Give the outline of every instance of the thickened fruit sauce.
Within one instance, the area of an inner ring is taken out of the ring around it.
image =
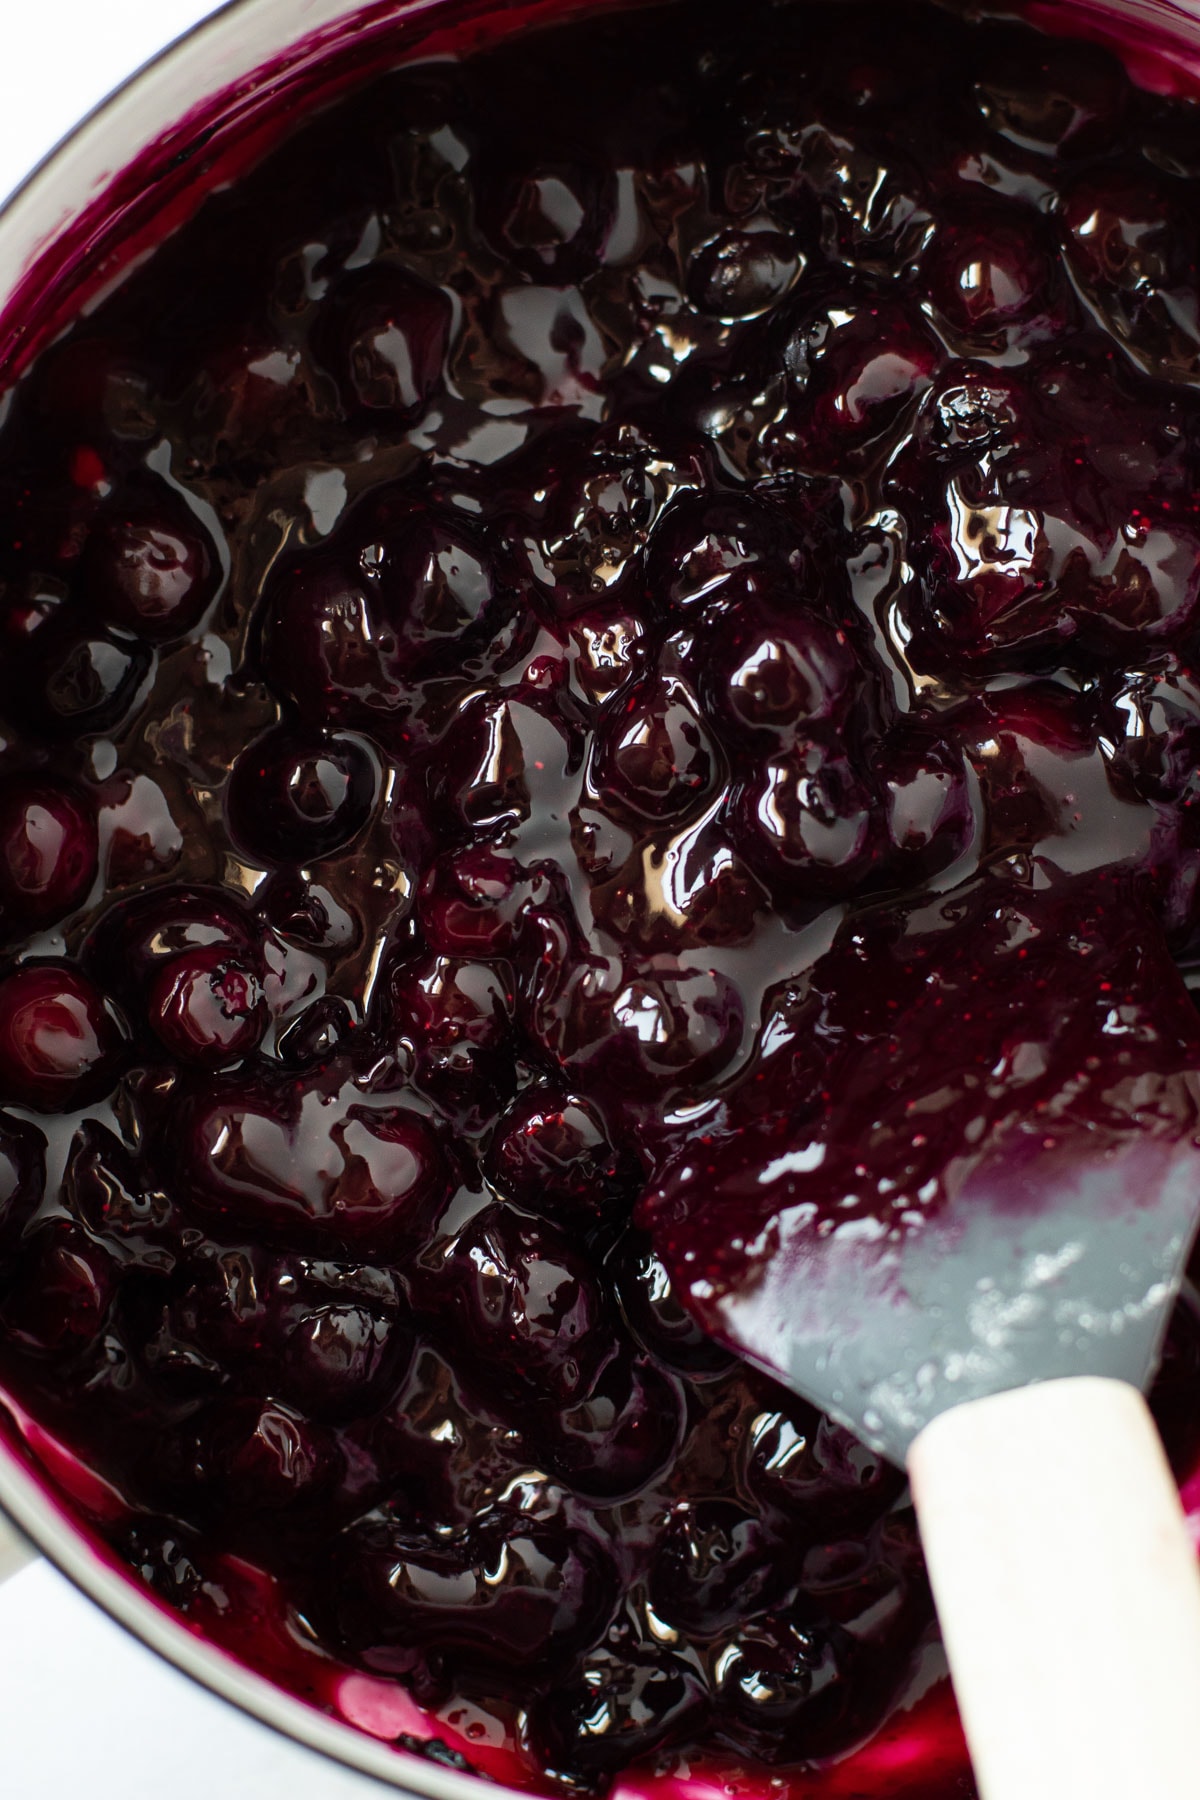
[[[9,382],[0,425],[0,1368],[10,1438],[112,1558],[191,1628],[318,1707],[408,1751],[531,1789],[942,1800],[973,1795],[902,1475],[839,1427],[726,1355],[691,1322],[648,1233],[656,1182],[699,1137],[733,1130],[761,1073],[778,1116],[836,1102],[840,1189],[930,1179],[974,1100],[967,1076],[1000,1015],[1014,1105],[1081,981],[1108,996],[1092,1023],[1117,1071],[1200,1066],[1200,1024],[1185,981],[1200,957],[1200,115],[1183,77],[1136,84],[1111,43],[929,5],[686,1],[446,33],[414,59],[384,32],[336,91],[291,107],[231,178],[199,138],[171,178],[193,201],[88,297]],[[1200,1324],[1185,1286],[1153,1399],[1181,1483],[1200,1505]],[[872,1120],[916,1043],[928,1074],[920,1116],[875,1154]]]

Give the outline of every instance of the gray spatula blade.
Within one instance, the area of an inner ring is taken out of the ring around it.
[[[1151,1377],[1200,1210],[1200,1021],[1156,925],[1115,882],[1020,886],[988,876],[910,912],[875,911],[849,921],[818,960],[772,998],[756,1060],[748,1064],[704,1133],[670,1163],[640,1213],[685,1304],[703,1326],[901,1463],[916,1432],[947,1408],[1038,1380],[1084,1374],[1116,1376],[1143,1387]]]
[[[1001,1156],[977,1166],[939,1214],[894,1237],[873,1232],[868,1220],[822,1234],[802,1199],[780,1204],[776,1244],[755,1286],[715,1300],[707,1323],[732,1346],[901,1463],[921,1426],[951,1406],[1040,1379],[1081,1374],[1111,1375],[1144,1387],[1154,1368],[1194,1231],[1200,1191],[1200,1153],[1192,1140],[1138,1135],[1098,1147],[1095,1155],[1040,1153],[1020,1180]],[[1022,1187],[1032,1183],[1044,1202],[1023,1203]],[[1193,1092],[1194,1077],[1179,1076],[1178,1082]]]

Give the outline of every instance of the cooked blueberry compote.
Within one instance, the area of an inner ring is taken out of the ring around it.
[[[7,384],[0,439],[0,1369],[11,1432],[120,1565],[190,1625],[317,1706],[385,1740],[528,1788],[594,1791],[684,1772],[701,1793],[960,1798],[972,1790],[902,1476],[838,1426],[732,1359],[693,1324],[651,1225],[662,1171],[746,1134],[775,1158],[820,1116],[833,1145],[820,1194],[875,1216],[931,1182],[978,1105],[1036,1109],[1047,1048],[1081,1040],[1075,1116],[1101,1120],[1108,1090],[1200,1064],[1188,972],[1200,966],[1200,153],[1183,74],[1139,87],[1111,46],[930,5],[687,0],[436,38],[375,34],[352,89],[296,106],[230,180],[212,151],[171,166],[194,201]],[[1184,1289],[1154,1400],[1185,1495],[1200,1506],[1200,1309]]]

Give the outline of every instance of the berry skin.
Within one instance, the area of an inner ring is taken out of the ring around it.
[[[587,1657],[581,1676],[534,1707],[530,1735],[540,1761],[555,1773],[591,1787],[670,1744],[697,1736],[703,1728],[710,1703],[702,1675],[695,1662],[657,1647],[622,1646],[597,1650]]]
[[[861,885],[875,867],[879,808],[867,785],[844,756],[830,755],[814,743],[804,743],[770,758],[742,786],[734,802],[733,821],[737,844],[748,862],[779,896],[798,903],[847,894]]]
[[[110,624],[156,641],[182,636],[197,624],[214,597],[221,576],[215,548],[197,517],[178,499],[173,505],[118,511],[100,520],[90,535],[83,559],[83,579],[88,603]]]
[[[83,794],[55,781],[31,777],[14,777],[0,787],[0,914],[10,932],[43,928],[70,914],[86,897],[96,877],[98,862],[98,839],[95,811]]]
[[[822,728],[832,731],[845,730],[851,706],[862,687],[861,670],[843,631],[791,596],[783,593],[763,599],[752,598],[733,608],[710,643],[701,645],[703,695],[733,742],[763,747],[794,742],[798,734]]]
[[[11,1289],[0,1311],[0,1338],[7,1338],[27,1351],[43,1355],[71,1356],[81,1354],[99,1338],[116,1291],[116,1274],[113,1261],[104,1247],[66,1219],[52,1219],[37,1227],[25,1241]]]
[[[548,1666],[591,1641],[604,1624],[616,1598],[616,1573],[596,1538],[556,1517],[531,1520],[498,1511],[480,1518],[460,1538],[432,1542],[382,1514],[365,1518],[348,1533],[342,1557],[339,1597],[342,1634],[358,1648],[394,1643],[440,1646],[469,1661],[480,1660],[502,1680],[504,1669],[518,1682],[525,1672]]]
[[[632,692],[613,711],[597,755],[594,777],[603,801],[637,818],[657,821],[682,817],[702,803],[715,787],[720,765],[694,699],[682,681],[673,679],[650,682]]]
[[[784,1763],[834,1741],[851,1698],[855,1648],[845,1634],[819,1620],[809,1621],[801,1609],[737,1629],[713,1661],[717,1674],[714,1697],[718,1732],[736,1749],[771,1763]]]
[[[69,1111],[104,1094],[118,1073],[122,1043],[122,1029],[101,993],[78,968],[64,962],[24,964],[0,981],[0,1090],[6,1099],[42,1112]]]
[[[769,310],[785,296],[801,269],[801,258],[790,237],[770,230],[747,232],[727,230],[717,235],[694,256],[689,273],[689,295],[699,310],[727,321],[753,318]]]
[[[208,1068],[218,1068],[252,1053],[262,1038],[269,1014],[259,978],[249,963],[217,946],[207,946],[166,962],[151,984],[147,1004],[148,1022],[168,1052],[182,1062]]]
[[[497,1205],[477,1215],[455,1241],[446,1261],[445,1274],[431,1298],[436,1316],[449,1323],[455,1341],[468,1350],[488,1387],[525,1401],[550,1399],[567,1408],[589,1392],[615,1347],[614,1326],[599,1285],[583,1257],[550,1224]]]
[[[771,1540],[759,1519],[731,1501],[699,1501],[676,1504],[649,1576],[649,1594],[656,1616],[692,1635],[709,1636],[756,1615],[781,1598],[790,1584],[784,1545]]]
[[[360,833],[370,817],[378,789],[379,773],[376,758],[361,738],[280,729],[247,748],[233,767],[227,794],[227,810],[233,837],[252,854],[273,862],[306,864],[344,849]]]
[[[445,294],[396,266],[380,266],[348,274],[325,303],[325,314],[316,324],[313,337],[316,354],[334,377],[346,412],[365,421],[382,416],[401,422],[420,416],[440,384],[449,338],[451,307]]]
[[[0,686],[0,702],[8,714],[33,735],[56,743],[109,733],[123,722],[153,662],[151,647],[138,638],[92,626],[79,619],[73,608],[64,605],[7,654]]]
[[[698,1327],[683,1307],[667,1270],[646,1236],[630,1228],[607,1258],[606,1266],[616,1283],[617,1293],[626,1322],[637,1339],[656,1360],[696,1380],[727,1374],[736,1366],[736,1359]]]
[[[506,1197],[570,1230],[606,1221],[619,1208],[630,1184],[631,1172],[615,1150],[597,1109],[585,1098],[556,1087],[533,1087],[517,1099],[498,1125],[490,1160],[492,1177]]]

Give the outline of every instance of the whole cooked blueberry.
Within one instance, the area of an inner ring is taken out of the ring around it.
[[[710,1702],[702,1673],[696,1662],[658,1646],[622,1646],[595,1650],[587,1657],[581,1675],[536,1703],[530,1717],[529,1737],[541,1762],[555,1775],[589,1786],[673,1743],[685,1742],[700,1735],[707,1721]]]
[[[550,1218],[568,1229],[584,1229],[609,1219],[637,1187],[637,1173],[618,1155],[597,1108],[586,1098],[553,1085],[531,1087],[517,1099],[497,1127],[489,1160],[492,1177],[504,1194],[522,1206]]]
[[[117,1289],[114,1261],[103,1246],[72,1222],[58,1217],[42,1223],[29,1235],[22,1246],[12,1286],[0,1312],[0,1335],[24,1349],[44,1354],[77,1355],[93,1344],[102,1331]]]
[[[576,775],[582,752],[581,735],[552,699],[535,693],[518,696],[502,691],[473,694],[456,710],[430,764],[434,810],[440,829],[494,842],[502,833],[529,820],[534,811],[567,812],[577,793]]]
[[[189,1203],[211,1218],[299,1249],[385,1256],[419,1238],[446,1191],[449,1176],[445,1155],[428,1121],[395,1096],[395,1103],[371,1104],[345,1068],[336,1063],[285,1081],[220,1079],[184,1097],[164,1152],[187,1179]]]
[[[596,1499],[617,1499],[640,1491],[666,1467],[676,1451],[683,1422],[682,1396],[676,1382],[647,1359],[632,1354],[623,1343],[605,1366],[586,1397],[554,1415],[543,1404],[533,1423],[535,1439],[549,1467],[580,1493]]]
[[[853,702],[862,689],[862,672],[844,630],[799,597],[781,593],[766,599],[752,598],[733,608],[711,640],[702,640],[697,651],[704,697],[722,726],[737,742],[767,746],[773,741],[786,743],[815,728],[844,729]]]
[[[1032,57],[1014,38],[994,48],[986,66],[978,71],[972,84],[973,99],[991,129],[1018,146],[1044,155],[1059,151],[1085,151],[1103,146],[1124,112],[1128,96],[1128,78],[1117,56],[1105,47],[1077,41],[1044,40]]]
[[[768,310],[786,295],[802,268],[802,259],[794,240],[780,232],[766,229],[754,231],[724,230],[694,253],[689,271],[688,290],[694,304],[703,311],[726,320],[750,319]]]
[[[479,200],[481,226],[494,247],[523,271],[542,283],[579,281],[595,268],[615,203],[615,183],[612,172],[594,160],[568,162],[549,158],[518,168],[484,164]]]
[[[72,607],[64,606],[38,626],[7,658],[0,686],[0,701],[13,719],[36,735],[55,741],[109,733],[124,720],[152,663],[152,650],[142,640],[87,624]]]
[[[878,857],[879,802],[846,757],[828,753],[812,742],[803,743],[765,759],[758,771],[742,783],[733,802],[733,823],[738,847],[752,868],[770,884],[778,896],[798,903],[850,893],[872,873]]]
[[[772,1763],[820,1754],[832,1741],[852,1700],[855,1672],[854,1646],[845,1633],[798,1608],[769,1619],[749,1623],[732,1632],[713,1660],[717,1732],[739,1749]]]
[[[250,962],[216,945],[197,948],[165,962],[151,983],[146,1003],[148,1023],[169,1052],[184,1062],[216,1069],[243,1057],[256,1048],[267,1026],[268,1010],[260,979]]]
[[[531,483],[537,497],[535,522],[519,522],[518,556],[530,579],[557,616],[574,619],[599,605],[634,603],[649,535],[671,491],[659,462],[635,443],[626,450],[578,439],[567,439],[546,449]]]
[[[438,1315],[476,1362],[486,1386],[524,1399],[549,1397],[560,1406],[568,1406],[590,1392],[614,1347],[614,1321],[586,1259],[549,1223],[497,1204],[478,1213],[455,1239],[447,1254],[437,1291]]]
[[[104,512],[93,528],[84,551],[82,573],[86,604],[109,623],[151,639],[168,639],[189,632],[207,609],[216,592],[221,572],[215,547],[200,520],[178,496],[170,495],[151,505],[145,502]]]
[[[392,1316],[364,1304],[345,1301],[305,1309],[288,1333],[281,1352],[280,1391],[311,1416],[340,1418],[371,1409],[379,1401],[381,1382],[399,1383],[405,1369],[401,1358],[411,1342]]]
[[[423,1540],[396,1526],[385,1514],[368,1516],[345,1534],[338,1604],[342,1634],[357,1649],[396,1642],[433,1645],[482,1662],[505,1685],[595,1640],[616,1599],[616,1572],[596,1537],[558,1517],[531,1519],[497,1510],[457,1539]]]
[[[877,451],[883,440],[900,432],[918,400],[931,384],[940,356],[936,343],[920,316],[891,301],[865,300],[861,305],[849,294],[842,305],[831,305],[796,331],[786,355],[796,389],[790,412],[770,436],[770,459],[782,467],[831,472],[854,464],[865,453]]]
[[[658,612],[678,611],[688,618],[727,599],[736,601],[762,584],[804,586],[813,576],[813,552],[829,534],[830,524],[823,517],[815,496],[789,493],[787,507],[772,506],[753,491],[732,494],[684,490],[675,496],[655,524],[646,552],[647,590]]]
[[[398,265],[379,265],[345,275],[329,294],[313,329],[313,347],[319,359],[335,378],[344,407],[350,414],[381,415],[405,421],[422,413],[441,382],[452,316],[449,299],[444,293]]]
[[[1028,213],[998,213],[992,217],[974,211],[963,223],[946,223],[938,231],[922,266],[933,304],[953,328],[964,333],[985,335],[1005,329],[1036,311],[1045,311],[1050,301],[1050,262],[1041,242],[1045,224],[1032,208]]]
[[[516,858],[484,843],[445,853],[432,864],[423,882],[419,902],[421,925],[431,948],[444,957],[505,957],[517,947],[524,916],[532,905],[547,896],[546,880],[526,876]]]
[[[357,1025],[346,1002],[334,996],[325,996],[305,1008],[279,1035],[276,1047],[279,1059],[291,1068],[303,1069],[315,1064],[327,1063],[346,1043]]]
[[[813,1530],[847,1535],[863,1528],[889,1508],[903,1491],[903,1476],[878,1453],[859,1443],[849,1431],[800,1402],[790,1401],[785,1410],[765,1410],[756,1417],[746,1447],[746,1486],[759,1502],[786,1512],[803,1534]]]
[[[695,1380],[726,1373],[736,1365],[736,1359],[699,1328],[683,1306],[666,1269],[647,1236],[629,1228],[607,1258],[605,1267],[615,1283],[623,1314],[632,1332],[653,1357]]]
[[[296,1258],[281,1257],[261,1248],[194,1242],[194,1234],[181,1229],[178,1268],[146,1332],[141,1355],[158,1384],[173,1397],[191,1398],[243,1383],[263,1389],[276,1375],[286,1332],[303,1303]]]
[[[658,1546],[648,1580],[648,1594],[656,1616],[690,1634],[708,1636],[758,1614],[780,1599],[796,1578],[794,1565],[790,1573],[782,1542],[772,1539],[759,1518],[731,1500],[701,1500],[676,1503]]]
[[[297,868],[289,867],[277,871],[255,892],[256,908],[275,931],[285,939],[317,951],[346,952],[357,943],[361,934],[361,921],[328,887],[308,879]]]
[[[271,861],[305,863],[328,856],[350,844],[368,821],[378,789],[379,771],[375,756],[361,738],[282,727],[251,744],[234,763],[225,799],[232,835],[249,854]]]
[[[881,759],[888,834],[896,874],[906,887],[944,871],[966,852],[976,832],[970,777],[962,752],[933,731],[916,727],[896,735]]]
[[[389,981],[386,1029],[393,1041],[405,1046],[413,1061],[415,1082],[444,1115],[476,1134],[497,1115],[509,1097],[516,1079],[514,1044],[512,978],[503,966],[426,954],[400,963]]]
[[[57,922],[83,902],[95,879],[98,865],[98,839],[95,809],[83,793],[63,782],[36,776],[13,776],[0,785],[0,917],[8,931],[36,929]]]
[[[277,1509],[316,1499],[337,1476],[337,1450],[325,1430],[278,1401],[247,1397],[214,1402],[186,1433],[186,1485],[200,1484],[224,1507],[253,1515],[273,1515]]]
[[[614,1095],[645,1100],[681,1087],[690,1090],[726,1067],[742,1043],[743,1003],[739,990],[720,970],[701,966],[684,967],[672,958],[662,956],[623,964],[605,992],[589,964],[567,965],[535,1020],[545,1047],[561,1060],[571,1081],[587,1088],[597,1081]]]
[[[71,1214],[95,1237],[103,1242],[121,1265],[168,1275],[174,1270],[182,1245],[184,1225],[173,1199],[152,1184],[139,1158],[104,1125],[89,1119],[76,1130],[63,1180],[63,1200]]]
[[[696,699],[681,679],[649,680],[620,697],[609,710],[602,736],[598,740],[593,776],[603,801],[637,817],[654,821],[680,817],[704,801],[714,789],[720,773],[719,759],[703,722]]]
[[[1082,175],[1064,194],[1061,214],[1066,264],[1094,309],[1099,311],[1113,336],[1153,375],[1192,381],[1200,358],[1200,322],[1172,301],[1194,278],[1197,239],[1194,220],[1173,183],[1136,162]]]
[[[359,563],[369,581],[372,610],[378,614],[387,663],[403,679],[462,668],[488,644],[502,622],[501,594],[488,551],[470,532],[466,523],[446,512],[401,494],[392,504],[380,506],[360,528],[371,536],[359,553]]]
[[[257,924],[230,891],[172,884],[123,899],[103,915],[84,943],[83,960],[91,973],[113,991],[140,1007],[150,983],[159,975],[165,963],[199,950],[220,949],[257,967],[260,955]]]
[[[598,706],[609,698],[645,665],[648,647],[646,623],[631,611],[599,605],[593,612],[577,616],[569,624],[569,644],[572,681],[587,700]]]
[[[112,1086],[119,1069],[124,1038],[121,1026],[103,995],[78,968],[64,960],[24,964],[0,981],[0,1094],[4,1099],[45,1112],[69,1111],[104,1094]]]

